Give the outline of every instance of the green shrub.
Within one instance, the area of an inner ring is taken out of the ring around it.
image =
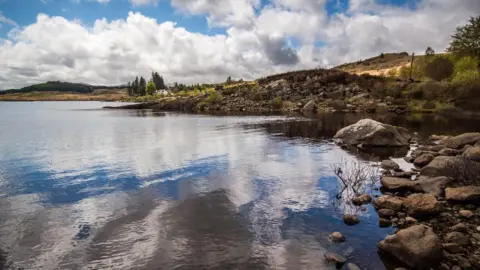
[[[453,82],[457,83],[461,83],[472,82],[480,80],[480,74],[478,71],[474,70],[468,70],[462,72],[456,73],[453,79]]]
[[[146,94],[149,95],[153,95],[155,93],[156,89],[155,84],[154,85],[153,81],[149,81],[146,86]]]
[[[468,82],[470,82],[475,81],[480,79],[480,74],[478,70],[479,62],[477,58],[469,56],[461,58],[457,61],[456,62],[454,68],[454,74],[453,81],[457,83]]]
[[[271,102],[272,107],[276,109],[278,109],[282,108],[283,102],[281,98],[282,97],[275,97]]]
[[[407,66],[405,66],[401,67],[398,71],[398,77],[399,77],[404,80],[410,79],[409,78],[410,74],[409,69]]]
[[[431,79],[436,81],[440,81],[451,77],[453,73],[453,69],[454,67],[452,61],[447,58],[441,57],[435,57],[431,62],[426,65],[425,72],[427,76]]]
[[[211,92],[207,98],[205,100],[206,102],[211,103],[219,103],[223,98],[223,97],[220,93],[216,92]]]

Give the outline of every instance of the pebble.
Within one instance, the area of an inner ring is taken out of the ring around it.
[[[466,232],[467,230],[467,226],[463,223],[459,223],[455,225],[450,228],[452,232],[453,231],[462,232]]]
[[[407,217],[406,216],[405,221],[407,225],[412,225],[417,223],[417,220],[415,218],[411,217]]]
[[[360,221],[356,216],[348,214],[345,214],[342,218],[345,224],[350,225],[355,225],[361,222]]]
[[[476,229],[476,230],[480,232],[480,227],[479,225]]]
[[[387,218],[391,217],[395,215],[395,211],[390,209],[381,209],[379,210],[378,211],[378,215],[381,217]]]
[[[336,243],[343,242],[345,241],[345,237],[339,232],[333,232],[331,235],[330,233],[329,240],[332,242]]]
[[[468,219],[474,216],[473,212],[469,210],[461,210],[460,212],[459,210],[459,215],[464,218],[467,218]]]
[[[386,219],[380,218],[379,221],[379,226],[382,228],[389,227],[393,224],[392,223],[391,221]]]

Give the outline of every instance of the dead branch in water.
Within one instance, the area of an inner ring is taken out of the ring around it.
[[[354,192],[356,196],[357,195],[365,192],[365,188],[374,184],[378,180],[379,172],[379,166],[372,166],[372,164],[367,162],[350,161],[350,162],[341,160],[342,162],[338,164],[334,164],[330,165],[335,175],[342,181],[344,188],[335,196],[340,199],[342,194],[347,188],[351,188]]]

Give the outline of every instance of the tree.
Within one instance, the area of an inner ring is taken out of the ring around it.
[[[157,90],[160,89],[166,89],[166,85],[165,85],[163,77],[161,76],[156,72],[152,72],[152,80]]]
[[[442,57],[436,57],[436,58],[431,61],[431,62],[427,64],[425,71],[427,77],[431,78],[433,80],[440,81],[444,79],[450,78],[452,76],[454,67],[452,61],[446,58]]]
[[[232,82],[232,80],[231,76],[229,76],[226,81],[227,85],[228,84]]]
[[[138,96],[139,94],[139,81],[138,76],[137,76],[134,81],[133,84],[132,88],[133,92],[134,97],[135,96]]]
[[[127,92],[129,96],[133,96],[133,89],[131,83],[132,82],[128,82],[127,87]]]
[[[150,80],[147,84],[146,87],[146,94],[148,95],[152,95],[154,94],[156,90],[154,82]]]
[[[432,56],[436,53],[435,52],[430,46],[428,47],[427,48],[425,52],[425,55],[428,56]]]
[[[138,91],[140,96],[145,96],[146,92],[146,80],[142,77],[141,76],[139,83]]]
[[[464,26],[458,27],[455,32],[452,36],[452,41],[446,51],[457,54],[470,56],[474,56],[480,59],[480,16],[477,17],[471,17],[468,24]]]

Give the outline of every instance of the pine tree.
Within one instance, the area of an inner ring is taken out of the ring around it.
[[[130,82],[128,82],[127,87],[127,92],[129,96],[132,96],[133,95],[133,91],[132,86]]]
[[[133,92],[134,96],[138,96],[140,92],[139,91],[139,81],[138,76],[137,76],[134,81],[133,84]]]
[[[146,94],[146,80],[142,77],[141,76],[139,83],[139,95],[141,96],[145,96]]]
[[[155,85],[155,86],[157,90],[162,89],[166,89],[166,88],[163,77],[159,75],[160,74],[156,72],[152,72],[152,80]]]

